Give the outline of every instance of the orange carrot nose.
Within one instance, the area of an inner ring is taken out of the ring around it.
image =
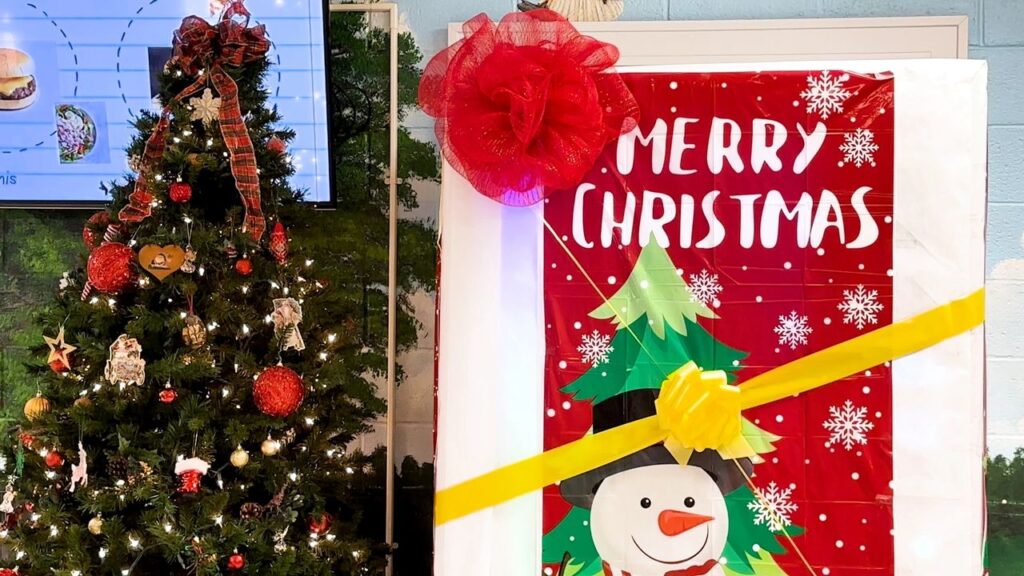
[[[659,514],[658,521],[660,530],[667,536],[675,536],[715,519],[713,517],[672,510],[666,510]]]

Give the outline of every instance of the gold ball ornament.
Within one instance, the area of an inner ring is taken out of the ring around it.
[[[82,409],[90,408],[93,404],[92,400],[87,396],[82,396],[75,400],[72,406]]]
[[[240,446],[230,455],[230,463],[237,468],[242,468],[249,463],[249,453]]]
[[[261,445],[261,452],[266,456],[276,456],[280,452],[281,448],[281,443],[278,441],[270,437],[268,437]]]
[[[103,519],[97,516],[93,518],[88,522],[87,526],[90,533],[94,535],[98,535],[102,534],[103,526]]]
[[[40,394],[38,394],[28,401],[24,407],[24,414],[30,422],[38,419],[51,411],[51,406],[49,400],[44,397]]]

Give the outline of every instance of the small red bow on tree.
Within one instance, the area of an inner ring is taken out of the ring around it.
[[[484,13],[464,23],[464,38],[434,57],[426,67],[419,89],[419,100],[426,113],[436,118],[436,133],[447,161],[483,194],[504,204],[521,206],[536,203],[555,190],[576,187],[609,142],[635,126],[639,106],[619,75],[610,70],[620,55],[615,47],[580,34],[564,17],[548,9],[508,14],[496,26]]]
[[[264,57],[271,46],[263,25],[248,27],[250,14],[240,0],[233,0],[224,11],[219,22],[214,26],[198,16],[187,16],[175,33],[172,63],[191,76],[197,76],[201,70],[207,72],[175,97],[174,101],[181,101],[206,87],[208,80],[215,87],[222,101],[219,117],[222,135],[229,152],[231,169],[245,208],[245,228],[257,242],[267,228],[261,206],[260,189],[255,154],[250,136],[242,118],[237,85],[223,68],[237,67]],[[121,222],[138,223],[150,215],[153,196],[148,187],[150,173],[163,157],[171,111],[170,107],[165,107],[161,117],[146,145],[142,166],[128,204],[118,213]]]

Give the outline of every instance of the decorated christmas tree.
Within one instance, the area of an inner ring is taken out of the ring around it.
[[[174,54],[163,75],[163,114],[143,114],[131,149],[137,173],[110,188],[110,208],[93,216],[83,235],[90,252],[85,267],[66,276],[56,299],[41,313],[48,367],[0,461],[8,483],[1,503],[4,575],[359,574],[378,572],[385,558],[383,547],[357,536],[364,504],[353,495],[367,460],[345,448],[382,409],[372,380],[386,368],[381,348],[384,301],[377,289],[368,291],[355,258],[336,262],[324,257],[321,220],[288,183],[293,170],[286,148],[293,132],[279,126],[280,116],[266,105],[263,77],[269,68],[269,42],[261,26],[252,26],[242,2],[230,2],[216,25],[197,17],[186,19],[175,35]]]
[[[651,403],[667,377],[690,360],[704,370],[722,370],[734,381],[745,354],[717,340],[698,320],[718,318],[708,305],[714,305],[714,289],[693,290],[663,248],[653,241],[642,250],[628,280],[607,301],[589,314],[593,318],[609,320],[618,327],[615,338],[580,347],[593,367],[562,389],[576,400],[590,400],[595,410],[595,432],[600,415],[628,418],[643,410],[646,396]],[[728,537],[719,560],[726,575],[773,576],[784,574],[773,556],[786,553],[785,538],[799,535],[803,530],[791,524],[784,491],[773,485],[755,495],[754,488],[745,483],[724,490],[725,508],[728,514]],[[560,567],[560,576],[596,576],[609,573],[594,542],[591,510],[574,502],[568,513],[544,538],[542,562]],[[729,457],[761,462],[760,455],[774,450],[773,443],[780,439],[743,418],[743,441],[731,447]],[[622,471],[637,464],[609,465]],[[730,468],[736,465],[727,460],[724,465]]]

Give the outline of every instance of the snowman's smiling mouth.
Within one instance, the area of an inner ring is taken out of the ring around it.
[[[688,557],[680,560],[669,561],[660,559],[653,556],[646,552],[639,544],[633,536],[630,537],[635,546],[643,555],[652,560],[661,564],[672,565],[681,564],[689,561],[698,556],[706,547],[710,537],[710,526],[705,526],[705,539],[702,545],[695,553]]]

